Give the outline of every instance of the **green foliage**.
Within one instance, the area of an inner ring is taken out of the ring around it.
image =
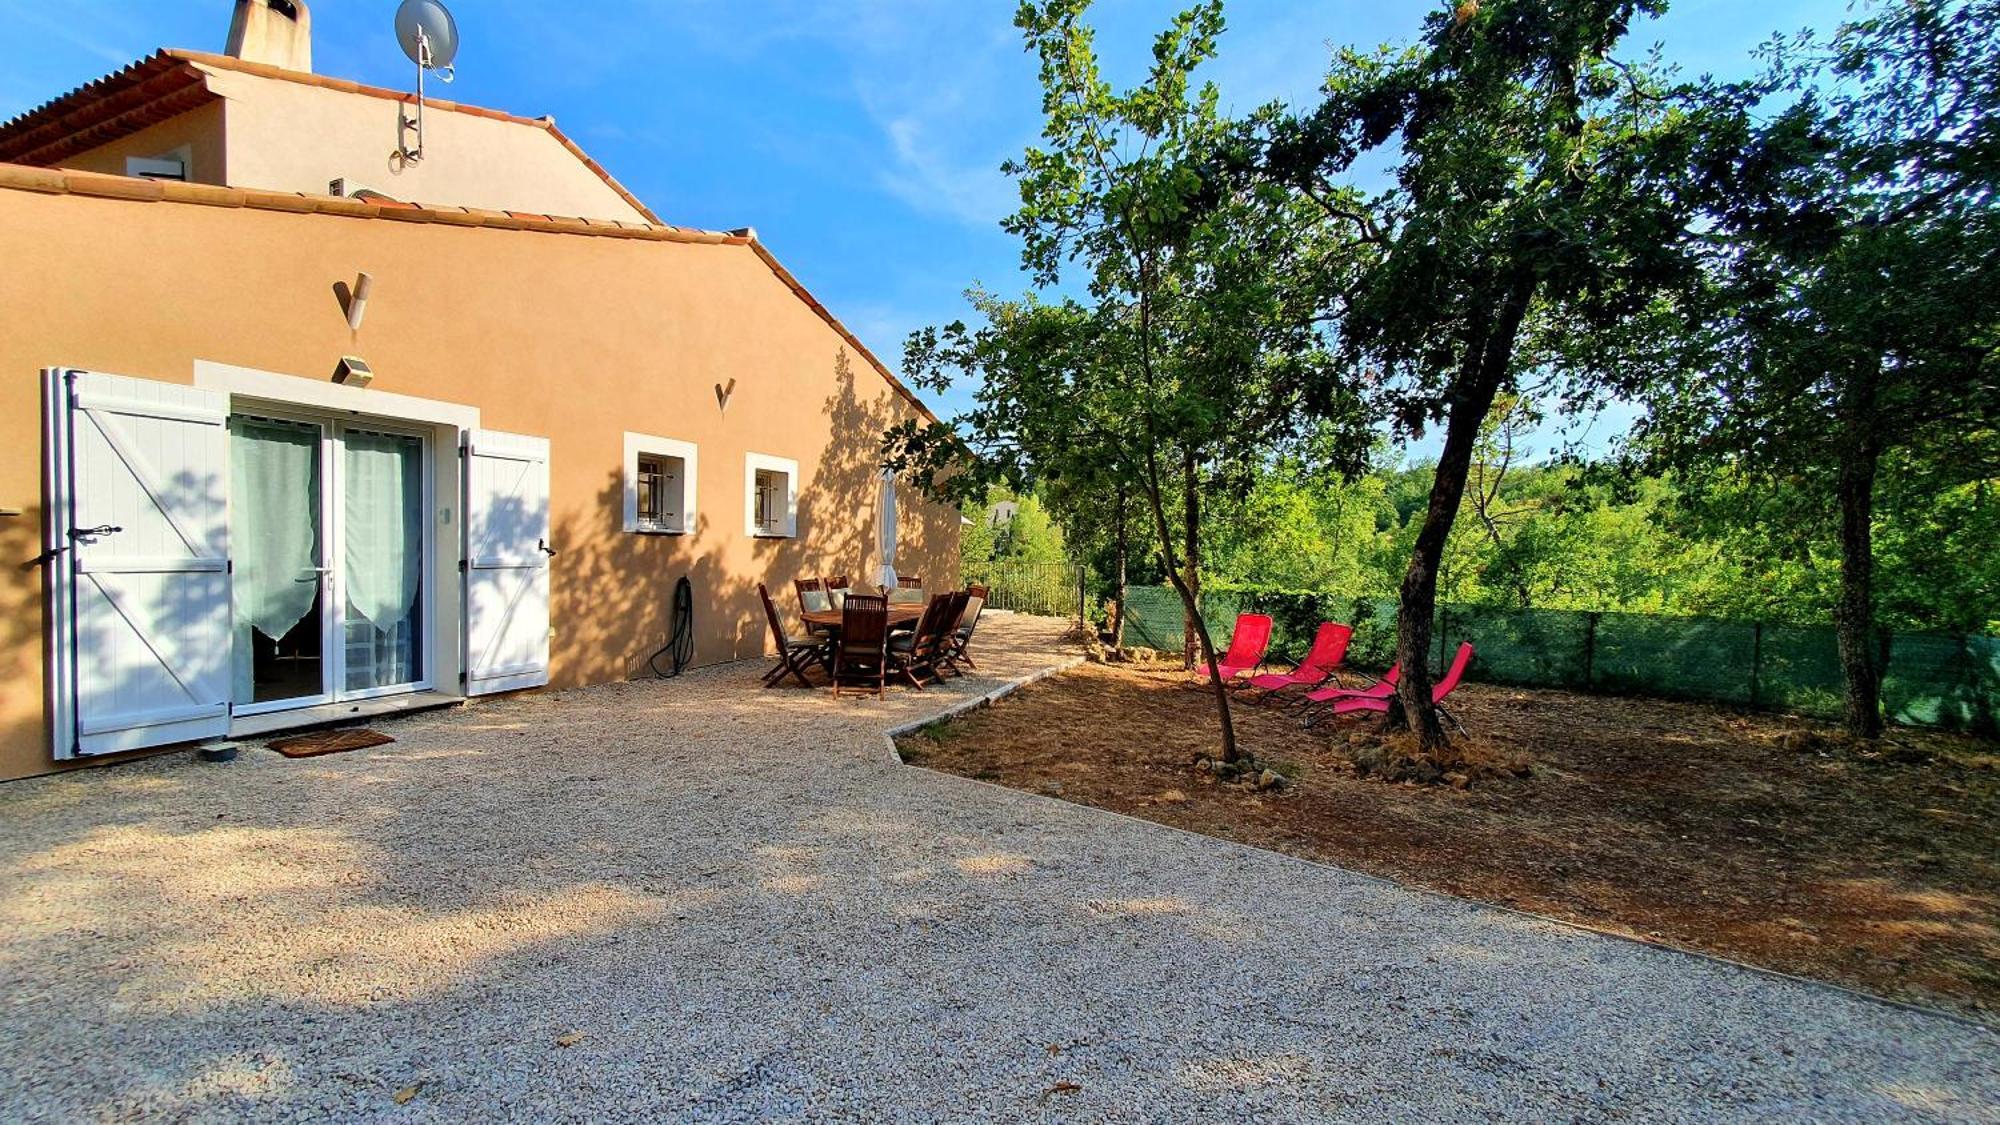
[[[1033,494],[1017,497],[1013,517],[995,529],[994,559],[1044,563],[1064,561],[1068,556],[1064,536],[1041,501]]]
[[[1251,128],[1221,115],[1213,85],[1195,86],[1194,70],[1212,56],[1223,25],[1220,0],[1198,0],[1157,36],[1146,78],[1130,90],[1116,90],[1101,76],[1084,0],[1027,0],[1015,19],[1040,66],[1044,124],[1041,141],[1005,167],[1019,185],[1021,208],[1002,225],[1021,240],[1023,264],[1042,291],[1013,302],[973,293],[983,327],[958,323],[914,334],[906,348],[906,375],[933,388],[965,374],[980,378],[975,407],[948,426],[899,426],[885,440],[885,462],[931,492],[974,497],[999,482],[1018,489],[1066,481],[1141,501],[1139,517],[1213,668],[1212,649],[1196,611],[1202,504],[1210,490],[1246,473],[1301,434],[1345,425],[1359,435],[1367,424],[1357,411],[1331,411],[1317,287],[1341,249],[1324,217],[1284,190],[1227,171],[1248,165]],[[1235,759],[1227,693],[1214,681],[1225,759]],[[1049,302],[1043,295],[1066,283],[1080,295]]]
[[[1209,574],[1250,585],[1298,589],[1319,589],[1382,593],[1377,556],[1378,526],[1386,514],[1383,479],[1372,476],[1353,481],[1305,477],[1288,465],[1272,471],[1254,473],[1246,491],[1216,498],[1204,511],[1204,538],[1208,546]]]
[[[1489,0],[1431,14],[1415,49],[1338,52],[1318,108],[1280,120],[1263,154],[1263,171],[1357,234],[1359,245],[1326,293],[1328,312],[1340,322],[1338,358],[1397,436],[1413,436],[1441,423],[1445,437],[1399,591],[1403,657],[1413,667],[1426,646],[1437,597],[1453,595],[1447,557],[1463,534],[1456,522],[1490,408],[1532,380],[1574,399],[1646,382],[1654,368],[1623,342],[1661,299],[1695,276],[1691,225],[1698,199],[1687,192],[1683,154],[1706,130],[1717,103],[1669,88],[1656,59],[1617,56],[1632,20],[1661,11],[1661,0]],[[1421,670],[1401,681],[1392,723],[1409,716],[1428,752],[1446,741]],[[1393,186],[1371,197],[1343,184],[1360,159],[1379,152],[1393,160]]]
[[[1609,483],[1586,466],[1549,462],[1511,468],[1494,499],[1510,514],[1496,537],[1485,530],[1474,495],[1468,494],[1442,560],[1441,602],[1519,610],[1565,610],[1707,616],[1800,625],[1824,625],[1840,578],[1835,528],[1799,520],[1797,494],[1735,479],[1710,479],[1691,492],[1660,476]],[[1209,506],[1210,589],[1293,590],[1342,599],[1391,599],[1421,518],[1432,466],[1425,464],[1373,473],[1355,482],[1306,482],[1285,468],[1257,474],[1241,498]],[[2000,481],[1981,481],[1942,490],[1892,483],[1875,523],[1883,627],[1899,631],[1990,632],[2000,626]]]
[[[960,540],[960,553],[962,568],[991,562],[995,556],[997,540],[989,514],[989,505],[983,496],[979,500],[962,502],[958,509],[961,517]]]
[[[1705,139],[1691,155],[1714,191],[1703,227],[1705,289],[1689,299],[1681,323],[1669,325],[1678,372],[1654,385],[1639,445],[1654,465],[1681,469],[1694,487],[1711,478],[1767,486],[1798,498],[1788,512],[1807,540],[1822,521],[1838,526],[1840,584],[1829,602],[1840,631],[1849,730],[1864,737],[1880,731],[1880,681],[1875,634],[1883,611],[1911,593],[1875,583],[1884,558],[1875,542],[1877,488],[1893,468],[1933,489],[1928,497],[1901,490],[1906,515],[1938,505],[1952,489],[1994,477],[1992,422],[2000,413],[2000,306],[1976,296],[2000,291],[2000,103],[2000,0],[1889,0],[1820,43],[1811,34],[1773,40],[1767,76],[1731,94],[1742,99],[1781,94],[1794,99],[1782,112]],[[1908,565],[1930,552],[1914,541],[1893,543]],[[1957,585],[1963,575],[1940,572],[1933,577]]]
[[[1030,0],[1016,17],[1043,83],[1043,138],[1010,165],[1022,203],[1007,223],[1037,288],[1017,299],[971,292],[972,319],[912,334],[904,373],[930,389],[976,378],[974,407],[947,425],[902,425],[885,436],[884,461],[930,493],[965,501],[978,524],[996,487],[1025,498],[1013,529],[969,528],[967,556],[1089,559],[1107,597],[1124,568],[1141,584],[1167,577],[1193,619],[1196,589],[1301,590],[1285,611],[1304,630],[1330,603],[1399,599],[1405,649],[1423,650],[1437,601],[1482,614],[1485,630],[1569,619],[1561,611],[1757,618],[1772,628],[1822,626],[1840,605],[1845,664],[1858,598],[1867,616],[1897,629],[1981,629],[2000,619],[2000,466],[1999,293],[2000,0],[1888,0],[1820,43],[1808,37],[1776,40],[1767,77],[1746,84],[1679,83],[1651,57],[1620,54],[1630,23],[1663,7],[1661,0],[1486,0],[1433,13],[1413,48],[1338,52],[1318,105],[1226,116],[1196,76],[1224,29],[1220,0],[1199,0],[1159,33],[1144,80],[1120,91],[1102,77],[1084,0]],[[1542,418],[1614,397],[1640,400],[1648,412],[1618,469],[1535,456],[1520,444]],[[1405,464],[1396,445],[1442,425],[1445,441],[1436,462]],[[1390,187],[1371,193],[1354,185],[1356,163],[1374,156],[1393,163]],[[1404,694],[1432,742],[1419,675]]]

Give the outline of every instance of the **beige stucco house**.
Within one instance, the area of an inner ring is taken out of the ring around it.
[[[429,101],[421,161],[398,159],[407,95],[312,74],[304,4],[241,0],[228,56],[165,50],[0,126],[0,257],[16,265],[0,278],[0,779],[162,747],[546,684],[569,686],[632,677],[667,640],[674,583],[691,581],[695,664],[758,656],[768,645],[756,584],[766,582],[789,610],[790,578],[829,571],[865,575],[875,557],[876,449],[884,427],[930,413],[748,230],[722,233],[667,226],[546,120]],[[958,515],[903,493],[898,566],[935,586],[956,582]]]

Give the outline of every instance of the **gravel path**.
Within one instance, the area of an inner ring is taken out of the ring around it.
[[[1329,868],[894,763],[880,733],[1059,659],[1050,623],[992,615],[981,626],[987,676],[879,703],[756,688],[750,666],[506,701],[384,724],[396,745],[299,762],[258,749],[223,767],[182,755],[0,788],[0,1115],[10,1119],[262,1118],[988,1121],[2000,1119],[2000,1041],[1970,1025],[1408,890]]]

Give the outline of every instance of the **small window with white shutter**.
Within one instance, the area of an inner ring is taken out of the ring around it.
[[[694,512],[697,452],[693,443],[631,432],[625,433],[623,530],[634,533],[678,535],[691,533],[695,527]]]
[[[751,453],[746,455],[745,475],[746,485],[746,533],[756,538],[790,538],[796,536],[796,503],[798,468],[796,461],[762,454]]]

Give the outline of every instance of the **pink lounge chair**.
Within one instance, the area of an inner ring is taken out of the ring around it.
[[[1316,688],[1328,681],[1342,662],[1353,632],[1351,626],[1326,621],[1319,626],[1310,650],[1291,672],[1269,673],[1252,677],[1247,686],[1262,690],[1268,696],[1292,687]]]
[[[1444,700],[1459,684],[1473,654],[1473,647],[1469,642],[1460,644],[1451,666],[1432,688],[1433,701],[1443,715],[1463,732],[1464,726],[1442,706]],[[1392,682],[1389,689],[1378,694],[1354,694],[1332,699],[1332,715],[1339,715],[1363,712],[1387,713],[1394,687]],[[1389,682],[1390,678],[1386,675],[1383,682]]]
[[[1228,648],[1218,662],[1218,673],[1223,682],[1228,683],[1263,666],[1273,629],[1273,619],[1267,615],[1246,613],[1238,615]]]
[[[1305,698],[1309,703],[1320,704],[1334,702],[1350,698],[1372,698],[1385,699],[1393,693],[1400,676],[1400,664],[1395,664],[1390,667],[1380,680],[1361,688],[1347,688],[1336,686],[1324,687],[1306,693]]]

